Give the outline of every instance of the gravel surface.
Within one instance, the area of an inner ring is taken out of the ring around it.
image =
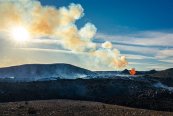
[[[32,101],[24,102],[26,101],[20,102],[14,102],[4,103],[0,103],[0,116],[173,116],[173,112],[166,112],[149,110],[133,108],[130,108],[116,105],[112,105],[96,102],[83,101],[73,100],[44,100],[40,101]]]

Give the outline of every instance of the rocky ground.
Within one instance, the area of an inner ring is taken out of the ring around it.
[[[6,83],[4,82],[0,83],[0,102],[6,102],[27,101],[38,100],[59,99],[66,99],[77,100],[92,101],[118,105],[130,107],[146,109],[164,111],[172,111],[173,113],[173,92],[171,88],[167,87],[160,87],[160,86],[157,81],[148,80],[144,78],[128,78],[122,77],[124,78],[106,79],[77,79],[73,80],[65,79],[55,81],[33,82],[23,83],[25,82],[19,83]],[[159,87],[155,87],[155,83],[157,86]]]
[[[0,103],[0,115],[3,116],[173,116],[173,112],[167,112],[150,110],[140,109],[124,107],[123,106],[111,105],[106,104],[97,102],[82,101],[72,100],[46,100],[42,101],[38,101],[18,102],[14,102],[4,103]]]

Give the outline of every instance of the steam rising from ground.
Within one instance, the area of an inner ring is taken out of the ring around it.
[[[96,64],[101,65],[106,65],[113,68],[121,68],[126,66],[127,62],[125,56],[120,56],[120,54],[118,50],[114,48],[112,48],[112,44],[108,41],[102,44],[102,47],[98,46],[94,43],[93,44],[92,40],[95,35],[97,30],[95,26],[93,24],[89,23],[86,24],[80,29],[79,30],[75,24],[76,20],[77,20],[84,16],[83,10],[84,12],[84,10],[80,4],[71,4],[67,7],[62,7],[58,8],[51,6],[42,6],[40,2],[36,0],[1,0],[0,3],[0,31],[8,34],[9,27],[20,25],[25,26],[31,35],[33,40],[36,38],[40,38],[45,36],[48,37],[53,37],[61,41],[62,46],[66,49],[79,53],[84,52],[82,53],[87,53],[92,60],[95,61]]]

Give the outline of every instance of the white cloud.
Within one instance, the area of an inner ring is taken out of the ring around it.
[[[172,68],[172,65],[169,65],[165,64],[167,65],[162,64],[162,66],[160,63],[159,65],[155,65],[146,67],[147,70],[153,70],[151,69],[160,70],[164,70],[170,68]]]
[[[0,8],[0,15],[1,19],[0,24],[0,31],[5,30],[8,37],[12,42],[13,38],[11,36],[11,32],[9,28],[13,27],[15,28],[19,26],[27,30],[31,38],[26,42],[25,46],[12,46],[10,45],[6,46],[2,43],[4,54],[7,57],[8,61],[10,60],[9,64],[17,61],[22,62],[23,57],[27,56],[27,58],[23,60],[26,63],[37,60],[38,62],[44,61],[46,63],[52,61],[52,55],[54,60],[59,56],[53,55],[55,50],[59,49],[64,50],[73,51],[78,59],[77,61],[82,60],[80,54],[82,52],[88,55],[84,60],[88,60],[88,57],[92,57],[92,64],[98,65],[100,68],[102,64],[113,69],[125,67],[127,63],[124,56],[119,55],[115,55],[115,53],[120,53],[116,51],[118,51],[111,47],[111,44],[106,44],[107,50],[102,50],[101,52],[102,47],[97,48],[96,43],[92,40],[96,33],[97,29],[93,24],[89,23],[85,24],[80,30],[75,23],[77,20],[84,16],[84,10],[80,4],[76,4],[72,3],[67,7],[63,7],[57,8],[54,6],[43,6],[40,1],[34,0],[26,0],[21,2],[21,0],[17,0],[13,1],[8,0],[6,1],[1,1]],[[82,66],[86,66],[85,61],[80,62]],[[63,57],[59,57],[59,61],[65,61]],[[93,61],[108,61],[106,62],[98,63]],[[10,48],[10,50],[4,49],[4,47]],[[25,49],[14,49],[16,48],[27,48]],[[72,59],[70,63],[74,63]],[[39,51],[41,53],[35,53]],[[100,55],[104,53],[104,56]],[[40,59],[40,56],[44,57]],[[36,59],[38,59],[39,56],[40,61]],[[16,60],[14,62],[13,58]]]
[[[103,43],[102,44],[102,48],[106,48],[111,49],[112,47],[112,43],[108,41],[107,41]]]
[[[173,59],[164,59],[162,60],[158,60],[160,61],[168,63],[171,63],[173,66]]]
[[[92,41],[89,39],[93,39],[94,35],[96,34],[97,28],[95,27],[96,26],[90,23],[86,23],[88,24],[84,24],[86,25],[79,30],[79,34],[82,40],[88,41]]]
[[[154,57],[146,56],[142,55],[128,54],[121,54],[125,56],[126,56],[127,59],[137,59],[139,60],[142,59],[140,60],[145,59],[154,59]],[[142,62],[142,64],[143,64],[143,63]]]
[[[101,33],[97,33],[95,37],[96,39],[100,39],[107,40],[113,42],[115,42],[125,44],[139,45],[148,46],[169,46],[173,47],[173,35],[172,33],[156,32],[148,31],[146,32],[140,32],[135,34],[119,35],[110,35]]]
[[[140,70],[145,69],[149,70],[150,69],[159,69],[157,70],[165,69],[171,67],[172,64],[173,66],[173,35],[172,33],[158,32],[148,31],[146,32],[139,32],[135,34],[117,35],[110,35],[101,33],[97,33],[95,37],[96,39],[95,41],[99,44],[103,41],[108,41],[112,42],[113,46],[113,47],[118,49],[126,56],[129,61],[129,68],[133,67],[133,66]]]
[[[120,50],[121,51],[134,52],[135,53],[147,55],[155,55],[159,50],[159,48],[153,48],[147,47],[133,46],[123,45],[115,44],[112,46]]]
[[[165,50],[161,50],[157,53],[156,58],[161,59],[166,58],[173,57],[173,49],[167,49]]]
[[[162,58],[162,60],[166,60],[167,57],[171,57],[172,51],[171,49],[159,51],[161,49],[157,46],[168,47],[166,46],[173,47],[173,34],[169,33],[159,32],[141,32],[136,34],[124,35],[108,35],[100,33],[95,34],[97,30],[94,24],[88,23],[79,30],[75,22],[83,16],[84,16],[84,10],[80,4],[71,4],[67,7],[62,7],[58,8],[51,6],[42,6],[39,1],[31,0],[17,0],[13,1],[7,0],[8,1],[3,0],[5,1],[1,1],[0,8],[0,15],[1,19],[0,24],[0,30],[6,30],[8,36],[9,26],[13,26],[19,22],[20,22],[22,26],[26,26],[27,30],[32,34],[32,40],[26,44],[25,49],[14,49],[17,48],[21,48],[21,46],[16,46],[8,40],[0,38],[0,57],[5,57],[1,60],[0,65],[7,65],[17,63],[36,63],[34,62],[43,63],[60,62],[73,63],[80,66],[91,69],[105,69],[116,69],[117,67],[121,67],[126,66],[127,62],[125,59],[125,56],[120,56],[119,48],[122,51],[130,54],[126,55],[131,59],[136,59],[140,60],[145,59],[152,59],[152,56],[157,56],[154,58]],[[101,39],[105,41],[111,41],[109,42],[105,42],[101,48],[101,43],[96,43],[92,41],[93,36],[97,39]],[[62,52],[58,50],[66,50]],[[41,37],[45,37],[46,35],[46,39]],[[136,54],[142,54],[140,55],[134,55]],[[93,64],[93,66],[89,65]]]

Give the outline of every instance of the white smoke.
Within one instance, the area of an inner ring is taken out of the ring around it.
[[[162,88],[167,90],[171,92],[173,92],[173,87],[168,87],[168,86],[161,83],[162,82],[158,82],[153,85],[153,86],[157,88]]]
[[[102,42],[102,47],[105,48],[111,49],[112,47],[112,43],[108,41],[107,41],[103,43]]]
[[[0,31],[7,32],[8,34],[9,28],[10,27],[16,25],[20,25],[25,26],[30,33],[33,39],[34,38],[40,38],[46,36],[51,38],[52,36],[56,38],[61,40],[61,43],[64,48],[69,50],[74,51],[77,53],[80,52],[84,52],[89,54],[93,62],[94,60],[97,65],[105,65],[114,68],[121,68],[126,66],[127,64],[127,60],[126,62],[125,56],[120,56],[120,54],[118,50],[113,48],[111,42],[106,42],[102,44],[102,47],[97,48],[97,44],[92,41],[96,33],[97,29],[93,24],[89,23],[85,24],[81,29],[78,29],[75,23],[77,20],[84,16],[84,10],[80,4],[71,4],[67,7],[62,7],[58,8],[51,6],[42,6],[40,2],[37,0],[1,0],[0,3]]]
[[[95,35],[97,30],[95,26],[96,25],[90,24],[92,23],[88,23],[86,24],[85,25],[85,26],[79,30],[79,34],[82,40],[87,41],[91,41],[92,38],[93,40],[94,35]]]

